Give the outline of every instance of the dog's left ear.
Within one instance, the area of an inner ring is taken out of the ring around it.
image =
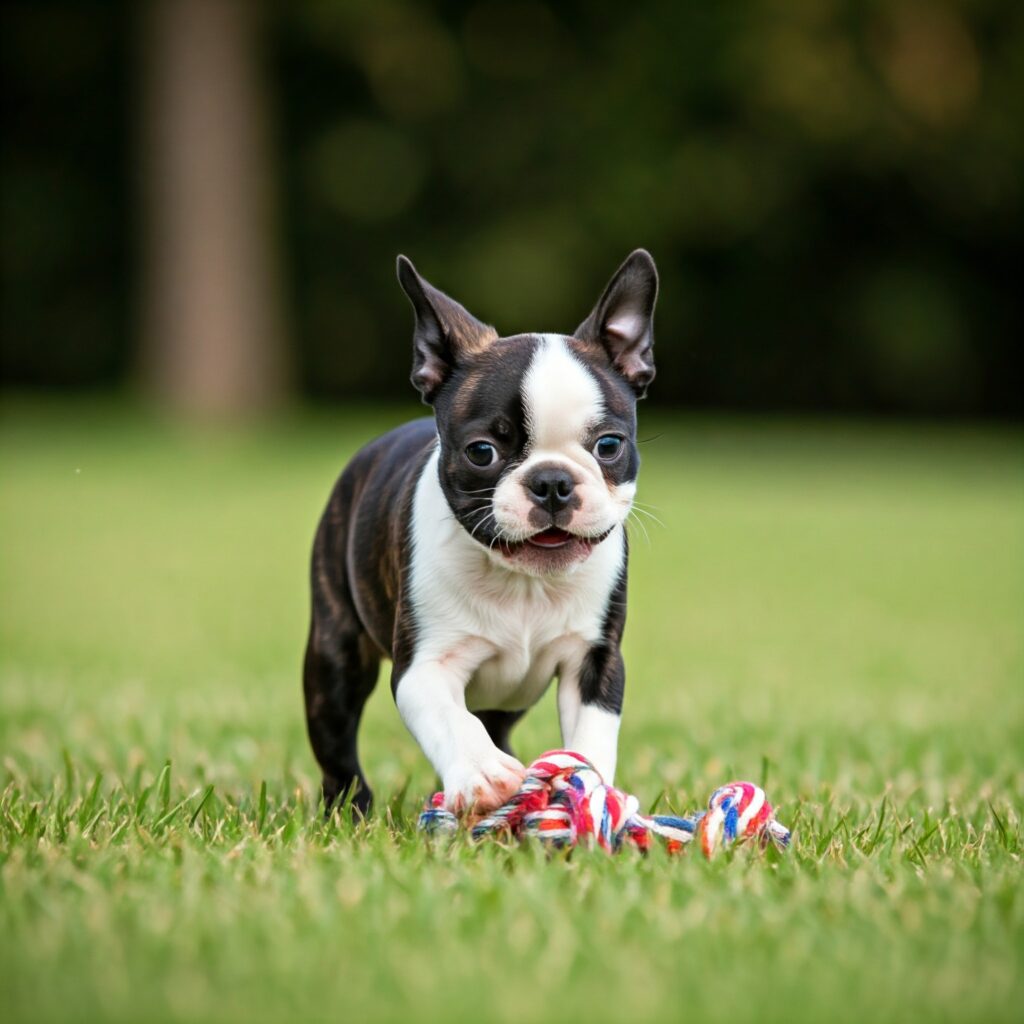
[[[624,262],[612,277],[592,312],[574,332],[574,337],[600,345],[606,352],[615,370],[626,380],[638,397],[642,398],[655,375],[653,356],[653,315],[658,289],[658,278],[654,260],[645,249],[636,249]]]
[[[476,319],[460,304],[422,278],[406,256],[398,255],[396,268],[399,281],[413,307],[415,316],[413,369],[411,379],[427,404],[432,404],[438,392],[464,357],[484,351],[498,336],[494,328]]]

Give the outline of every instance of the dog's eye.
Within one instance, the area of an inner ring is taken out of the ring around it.
[[[469,461],[476,466],[482,468],[490,466],[497,461],[497,452],[494,446],[486,442],[479,441],[474,442],[467,446],[466,451],[466,455]]]
[[[596,457],[601,460],[608,462],[614,460],[619,454],[622,448],[623,443],[623,439],[616,435],[609,434],[601,436],[596,442],[593,450]]]

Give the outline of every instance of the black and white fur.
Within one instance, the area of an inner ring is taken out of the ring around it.
[[[649,253],[638,249],[619,267],[590,316],[571,335],[527,334],[502,337],[419,276],[410,261],[399,256],[397,275],[415,311],[413,381],[435,416],[407,424],[374,441],[355,456],[336,484],[316,535],[312,560],[312,620],[305,662],[304,684],[309,735],[322,771],[327,806],[351,789],[357,808],[366,812],[372,798],[358,762],[356,740],[362,708],[377,679],[380,657],[392,658],[392,689],[400,715],[441,778],[448,808],[482,813],[501,804],[518,786],[525,770],[509,749],[509,730],[557,676],[562,743],[588,757],[608,781],[614,776],[625,677],[620,645],[624,626],[628,551],[624,524],[634,497],[638,467],[635,404],[654,377],[652,320],[657,288],[656,270]]]

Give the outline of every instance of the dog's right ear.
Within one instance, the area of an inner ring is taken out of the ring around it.
[[[495,329],[477,320],[460,304],[433,286],[419,275],[411,261],[403,255],[397,257],[397,277],[413,307],[415,315],[413,368],[411,378],[413,384],[420,392],[425,403],[432,404],[439,390],[464,357],[483,351],[498,337]]]

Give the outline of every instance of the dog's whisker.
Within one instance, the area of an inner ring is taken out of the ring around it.
[[[631,514],[638,514],[643,515],[662,528],[666,528],[666,524],[654,514],[646,509],[634,506],[631,510]]]
[[[632,502],[633,506],[648,510],[660,511],[660,507],[652,504],[640,501],[634,498]]]
[[[634,514],[633,510],[631,510],[628,519],[635,523],[638,529],[642,531],[648,546],[651,546],[651,541],[650,536],[645,524]]]
[[[494,510],[483,510],[487,512],[487,514],[483,516],[470,532],[470,537],[475,537],[476,531],[490,519],[497,521],[493,511]]]

